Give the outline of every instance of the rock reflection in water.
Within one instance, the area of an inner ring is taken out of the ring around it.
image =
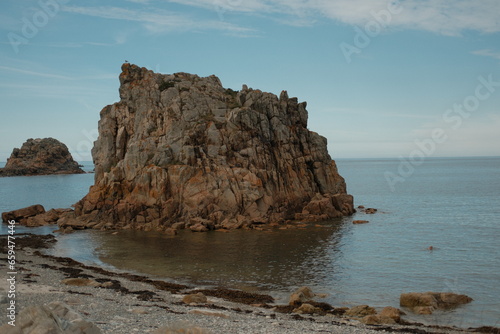
[[[269,232],[236,230],[229,233],[214,232],[204,233],[195,233],[184,231],[173,238],[155,233],[135,231],[121,231],[115,235],[101,233],[96,235],[100,260],[121,269],[136,271],[153,275],[201,284],[211,284],[248,289],[253,287],[277,290],[289,290],[290,286],[309,285],[324,285],[325,281],[335,279],[335,262],[338,252],[337,245],[341,236],[342,219],[332,221],[323,227],[313,226],[303,229],[276,230]]]

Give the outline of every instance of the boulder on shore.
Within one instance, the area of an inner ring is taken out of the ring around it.
[[[444,309],[442,310],[452,309],[464,304],[470,303],[473,299],[466,295],[444,292],[430,292],[420,293],[413,292],[409,293],[404,293],[400,295],[400,306],[406,307],[416,314],[432,314],[433,311],[437,309]]]
[[[353,307],[346,311],[344,315],[347,317],[358,318],[362,318],[369,315],[373,315],[376,314],[376,310],[374,308],[367,305],[359,305]]]
[[[43,206],[39,204],[11,211],[2,213],[2,222],[7,223],[12,220],[13,220],[17,223],[24,225],[26,225],[26,221],[31,217],[41,214],[43,214],[46,212]]]
[[[406,314],[404,312],[398,309],[393,307],[387,306],[379,312],[375,314],[371,309],[367,312],[361,312],[361,315],[368,313],[370,314],[364,316],[360,321],[365,324],[373,325],[386,324],[395,324],[401,322],[401,316]]]
[[[33,306],[27,307],[20,311],[16,319],[15,327],[7,324],[0,327],[0,333],[7,334],[32,333],[61,333],[84,334],[100,334],[101,330],[95,325],[83,319],[81,315],[74,311],[66,304],[59,302],[53,302],[49,304],[41,306]]]
[[[201,77],[189,73],[160,74],[125,62],[120,75],[120,102],[105,107],[100,113],[99,136],[92,151],[95,167],[95,183],[85,197],[75,205],[75,213],[78,218],[88,222],[96,221],[113,224],[115,228],[129,228],[166,231],[178,222],[184,222],[183,227],[197,232],[217,229],[248,228],[262,224],[277,224],[291,220],[318,221],[354,214],[353,197],[347,194],[345,181],[339,174],[335,163],[328,154],[326,138],[307,129],[308,114],[305,103],[289,97],[285,90],[278,96],[245,86],[239,91],[224,88],[217,76]]]
[[[289,299],[289,305],[294,306],[298,306],[309,301],[311,301],[317,296],[309,287],[305,286],[298,288],[294,293],[292,293]]]
[[[52,209],[47,212],[41,204],[37,204],[24,208],[20,209],[2,213],[2,220],[5,224],[13,220],[20,225],[24,225],[30,227],[44,226],[47,225],[56,224],[60,222],[64,222],[68,216],[74,216],[74,211],[71,209]]]
[[[0,169],[0,176],[22,176],[37,175],[60,174],[74,174],[85,173],[73,159],[66,145],[53,138],[29,139],[23,144],[21,148],[14,148],[14,149],[4,168]]]

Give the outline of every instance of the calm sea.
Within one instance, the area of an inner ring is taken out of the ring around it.
[[[106,232],[87,231],[60,236],[52,254],[72,257],[80,261],[144,273],[177,281],[207,285],[220,285],[270,293],[283,303],[292,290],[303,285],[311,286],[315,292],[329,294],[325,301],[337,306],[368,304],[375,307],[398,306],[400,294],[404,292],[440,291],[467,294],[475,301],[450,312],[437,312],[429,316],[407,316],[407,319],[427,323],[466,327],[486,325],[500,327],[500,158],[430,158],[410,171],[403,168],[400,161],[384,159],[337,160],[340,172],[346,179],[348,190],[355,198],[355,204],[379,209],[378,213],[370,216],[360,212],[354,216],[330,221],[304,229],[282,230],[274,232],[243,231],[200,233],[184,232],[175,237],[121,230],[116,236]],[[54,207],[69,207],[85,195],[93,180],[93,174],[74,175],[0,178],[0,212],[34,204],[42,204],[48,209]],[[405,176],[398,183],[388,182],[387,175],[397,175]],[[370,220],[368,224],[352,225],[354,219]],[[40,228],[37,233],[50,233],[51,228]],[[435,250],[426,249],[432,245]],[[19,232],[27,230],[20,227]]]

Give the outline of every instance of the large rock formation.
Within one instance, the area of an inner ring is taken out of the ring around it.
[[[117,227],[163,230],[175,223],[201,231],[218,227],[231,228],[266,223],[277,223],[292,219],[316,221],[354,213],[352,196],[346,194],[346,186],[327,150],[327,142],[325,138],[307,129],[306,102],[298,103],[297,98],[289,98],[285,90],[280,97],[244,86],[239,92],[224,88],[216,76],[204,77],[185,73],[159,74],[126,62],[120,75],[120,102],[105,107],[100,113],[99,136],[92,151],[95,167],[95,182],[88,194],[75,205],[76,216],[89,222],[112,223]]]
[[[23,144],[21,148],[14,148],[14,149],[4,168],[0,170],[0,176],[42,175],[53,174],[68,174],[85,173],[73,159],[66,145],[53,138],[46,138],[42,139],[29,139]]]

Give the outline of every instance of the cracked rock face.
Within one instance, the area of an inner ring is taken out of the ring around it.
[[[327,150],[327,143],[325,138],[307,129],[306,102],[299,103],[284,91],[279,96],[245,87],[239,92],[224,88],[218,78],[213,76],[203,78],[188,73],[159,74],[126,62],[120,75],[120,102],[107,106],[100,112],[99,135],[92,151],[95,167],[95,183],[85,197],[76,204],[76,215],[89,221],[110,222],[117,227],[127,226],[141,229],[164,230],[177,223],[185,227],[196,226],[209,230],[215,228],[237,228],[254,224],[278,223],[290,219],[316,221],[353,214],[352,196],[346,194],[346,186]]]
[[[73,159],[66,145],[53,138],[29,139],[19,148],[14,149],[4,168],[0,170],[0,176],[13,176],[36,175],[61,174],[72,174],[85,173]]]

